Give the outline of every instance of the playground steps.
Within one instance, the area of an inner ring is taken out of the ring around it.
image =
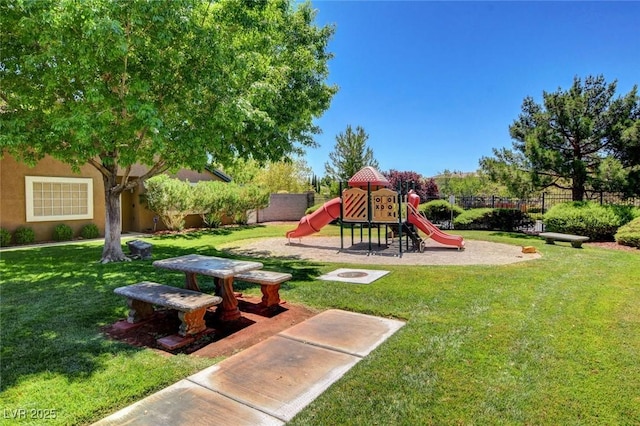
[[[414,251],[418,251],[422,252],[424,248],[424,241],[421,237],[417,231],[414,226],[406,222],[403,222],[402,227],[402,232],[409,237],[412,242]]]

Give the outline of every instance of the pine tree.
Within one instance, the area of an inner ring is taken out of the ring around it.
[[[371,166],[375,168],[379,167],[377,162],[374,157],[373,150],[369,147],[367,147],[366,142],[369,136],[362,127],[357,126],[354,133],[350,124],[348,125],[345,132],[336,136],[336,144],[333,152],[329,153],[330,162],[325,163],[325,169],[326,175],[335,181],[346,181],[364,167]]]

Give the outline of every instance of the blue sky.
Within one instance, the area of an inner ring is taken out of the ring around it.
[[[335,55],[330,64],[329,82],[340,87],[329,110],[316,122],[324,131],[316,139],[321,148],[307,149],[306,161],[317,175],[324,176],[324,166],[335,146],[335,137],[349,126],[362,126],[369,135],[368,146],[372,148],[381,170],[415,171],[425,176],[432,176],[445,170],[476,171],[480,157],[492,155],[492,148],[512,147],[508,127],[519,115],[523,99],[529,95],[541,102],[543,92],[569,88],[575,76],[604,75],[607,82],[618,81],[618,96],[626,93],[636,84],[640,84],[640,2],[495,2],[377,1],[333,1],[313,0],[318,25],[335,24],[336,31],[328,49]]]

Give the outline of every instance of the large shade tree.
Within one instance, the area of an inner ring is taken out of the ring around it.
[[[638,165],[637,158],[630,154],[638,144],[638,132],[632,130],[638,128],[638,110],[640,102],[636,85],[629,93],[615,98],[617,82],[606,83],[603,76],[589,76],[583,80],[575,76],[572,86],[567,90],[559,89],[555,92],[543,92],[543,103],[538,105],[531,96],[524,99],[522,106],[522,112],[509,128],[511,136],[514,140],[513,150],[494,150],[495,158],[483,158],[480,165],[493,176],[502,176],[503,180],[517,179],[519,188],[527,187],[521,171],[529,172],[533,188],[544,188],[552,185],[572,190],[573,200],[583,200],[587,189],[631,189],[626,178]]]
[[[625,128],[620,139],[616,141],[614,145],[616,154],[615,157],[626,171],[626,186],[622,189],[628,196],[640,196],[640,102],[636,102],[629,121],[631,124]]]
[[[170,1],[54,0],[27,1],[7,0],[0,7],[2,56],[0,60],[0,150],[32,164],[47,154],[75,167],[89,163],[102,173],[105,188],[106,222],[103,262],[125,259],[120,242],[120,194],[150,177],[182,166],[200,171],[209,161],[224,164],[238,157],[264,161],[275,160],[314,144],[313,135],[320,131],[312,122],[328,108],[336,88],[327,84],[329,52],[326,48],[334,28],[315,26],[312,6],[283,0],[244,1],[240,0],[174,0]],[[137,163],[148,165],[148,173],[132,178],[131,166]]]

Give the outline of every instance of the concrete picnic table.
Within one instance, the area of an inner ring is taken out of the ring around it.
[[[261,262],[245,261],[209,256],[191,254],[178,257],[160,260],[153,262],[153,266],[158,268],[183,272],[185,273],[185,287],[191,290],[200,291],[195,275],[199,274],[214,277],[214,281],[216,286],[216,294],[222,298],[220,319],[224,321],[230,321],[239,319],[241,314],[238,308],[238,302],[234,294],[233,285],[234,277],[243,272],[260,269],[264,266]]]

